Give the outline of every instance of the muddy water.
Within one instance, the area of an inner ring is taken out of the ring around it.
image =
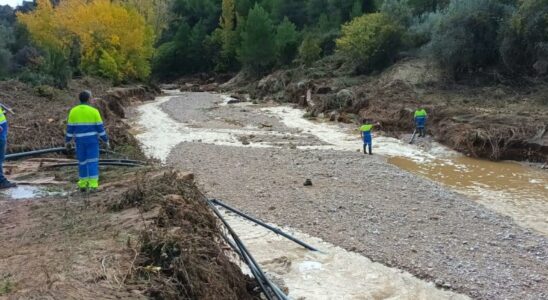
[[[63,195],[64,193],[59,191],[55,191],[49,190],[43,187],[35,186],[23,185],[19,185],[19,186],[0,192],[0,197],[5,197],[9,199],[16,200],[46,198],[44,197]]]
[[[451,187],[476,199],[481,203],[491,209],[510,216],[521,226],[531,228],[548,235],[548,172],[536,169],[511,162],[494,162],[459,156],[459,157],[435,159],[431,161],[423,162],[404,157],[389,157],[389,162],[405,170],[416,173]]]
[[[405,170],[421,175],[448,186],[475,199],[487,207],[502,214],[510,216],[519,224],[524,227],[533,229],[548,235],[548,172],[536,169],[511,162],[493,162],[465,157],[435,142],[431,143],[427,149],[411,145],[406,142],[392,138],[376,135],[373,141],[374,152],[387,157],[389,162]],[[345,151],[359,151],[361,146],[358,135],[352,127],[340,124],[312,122],[303,118],[304,111],[295,108],[283,106],[262,109],[266,112],[275,115],[287,126],[291,128],[298,128],[317,137],[329,145],[308,147],[314,149],[331,149]]]
[[[438,289],[432,284],[419,279],[406,272],[375,263],[356,253],[349,252],[316,238],[288,229],[292,234],[321,249],[324,253],[315,253],[308,251],[297,245],[249,223],[237,217],[228,215],[228,220],[266,272],[282,280],[289,290],[289,296],[293,299],[468,299],[466,296]],[[161,104],[171,99],[175,94],[159,97],[156,102],[143,105],[137,111],[141,114],[135,123],[139,133],[137,137],[147,154],[165,162],[173,147],[182,142],[197,142],[228,146],[249,147],[276,147],[271,144],[253,143],[245,146],[237,140],[236,136],[241,130],[196,128],[174,120],[160,108]],[[353,151],[357,149],[350,139],[336,131],[324,132],[322,142],[334,141],[339,137],[346,141],[344,146],[335,146],[342,150]],[[274,132],[257,132],[257,134],[275,135],[280,133]],[[289,111],[296,117],[295,111]],[[312,128],[318,132],[319,127]],[[312,123],[304,123],[305,127]],[[332,134],[337,135],[334,140]]]
[[[320,249],[322,253],[309,251],[298,245],[273,233],[231,214],[225,214],[227,220],[239,236],[263,269],[271,276],[282,279],[284,286],[288,288],[290,299],[410,299],[470,299],[466,296],[438,289],[432,284],[421,280],[408,273],[373,262],[367,258],[356,253],[349,252],[333,245],[294,230],[285,228],[284,231]]]

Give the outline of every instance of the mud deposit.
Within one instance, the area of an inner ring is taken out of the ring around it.
[[[404,171],[387,162],[385,156],[365,156],[360,153],[359,134],[351,128],[338,124],[320,124],[302,119],[302,111],[288,107],[244,104],[224,106],[222,97],[205,93],[184,93],[170,96],[140,107],[142,117],[136,120],[139,139],[149,154],[167,163],[195,173],[199,183],[208,194],[275,224],[290,227],[390,267],[404,270],[441,288],[451,289],[479,299],[541,299],[547,297],[548,268],[547,257],[548,241],[546,236],[520,226],[511,219],[439,184]],[[437,159],[444,147],[418,148],[398,140],[375,136],[375,153],[390,156],[397,156],[427,164]],[[399,286],[389,290],[397,294],[393,299],[408,298],[404,295],[415,295],[412,288]],[[355,277],[383,276],[368,268]],[[302,270],[320,266],[311,259]],[[323,281],[327,286],[342,279],[334,278]],[[302,186],[306,179],[311,179],[313,186]],[[343,292],[332,299],[345,299]],[[298,267],[304,260],[297,260],[293,265]],[[363,298],[370,299],[376,296],[362,294]],[[330,276],[339,276],[334,271]],[[277,266],[270,271],[276,273]],[[386,290],[378,286],[377,291]]]

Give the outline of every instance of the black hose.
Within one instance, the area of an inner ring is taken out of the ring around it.
[[[50,148],[31,151],[26,152],[14,153],[7,154],[5,157],[5,160],[13,160],[34,156],[38,156],[46,154],[57,153],[65,153],[67,154],[74,150],[63,147],[57,147],[55,148]],[[100,152],[103,153],[115,155],[120,156],[124,156],[120,154],[109,150],[104,149],[100,149]]]
[[[64,147],[59,147],[55,148],[44,149],[32,151],[18,153],[14,153],[8,154],[5,156],[5,160],[14,160],[27,157],[46,154],[55,153],[67,152],[67,149]]]
[[[244,260],[243,255],[240,251],[236,244],[231,240],[224,234],[222,234],[222,236],[225,241],[238,255],[242,260]],[[277,294],[281,294],[281,295],[285,296],[284,292],[274,283],[272,282],[270,282],[271,286],[275,289]],[[255,268],[255,266],[247,266],[251,269],[252,267]],[[286,299],[288,298],[283,298]]]
[[[107,166],[128,167],[142,167],[145,165],[132,163],[116,162],[106,162],[100,161],[99,164],[101,166]],[[42,168],[50,169],[48,168],[53,168],[72,167],[77,166],[80,164],[77,162],[72,162],[70,163],[63,163],[45,166]]]
[[[223,217],[215,205],[211,201],[207,200],[207,202],[215,214],[219,218],[226,228],[234,240],[240,251],[243,255],[244,260],[250,268],[251,272],[256,279],[263,292],[268,300],[274,300],[270,294],[265,286],[262,279],[266,277],[263,272],[259,269],[255,269],[250,266],[258,264],[253,258],[253,256],[244,254],[248,251],[247,250],[238,236]]]
[[[231,207],[217,199],[212,199],[211,202],[237,214],[246,219],[268,229],[279,235],[280,235],[304,247],[309,250],[314,251],[319,251],[318,249],[305,243],[286,233],[279,229],[269,225],[259,220],[247,215],[240,211],[236,209]]]

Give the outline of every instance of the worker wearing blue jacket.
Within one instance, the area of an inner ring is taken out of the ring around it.
[[[0,189],[6,189],[11,188],[17,185],[7,180],[3,173],[3,164],[6,150],[7,146],[8,126],[8,122],[5,113],[4,109],[4,105],[0,104]]]
[[[100,112],[89,104],[92,95],[90,91],[85,91],[79,94],[80,104],[72,108],[68,117],[66,136],[65,142],[67,149],[72,149],[72,140],[75,140],[76,148],[76,154],[79,164],[79,177],[78,186],[82,192],[89,191],[96,191],[99,186],[99,140],[102,140],[108,148],[110,147],[108,137],[106,133]]]
[[[362,124],[363,125],[359,128],[363,142],[363,150],[364,154],[367,154],[367,148],[369,151],[369,155],[373,155],[372,150],[372,130],[376,127],[380,127],[380,123],[378,122],[375,124],[366,119],[363,119]]]
[[[426,132],[425,128],[427,119],[427,113],[425,109],[424,108],[420,108],[415,112],[414,116],[417,132],[419,133],[419,137],[424,137],[426,136]]]

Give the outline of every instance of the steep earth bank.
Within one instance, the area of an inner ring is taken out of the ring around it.
[[[548,83],[533,79],[525,83],[488,85],[472,82],[465,84],[448,83],[439,69],[433,64],[417,59],[410,59],[400,62],[378,75],[356,77],[345,71],[345,66],[334,57],[319,62],[309,68],[299,68],[277,71],[259,80],[250,79],[241,74],[221,86],[207,84],[203,90],[219,89],[244,94],[250,94],[252,99],[271,99],[283,102],[297,103],[307,108],[311,117],[327,118],[333,121],[358,123],[363,116],[381,122],[385,131],[396,136],[413,132],[413,112],[420,106],[424,106],[430,113],[428,131],[440,142],[456,150],[471,156],[499,160],[531,161],[544,163],[548,161]],[[195,84],[181,84],[184,90],[197,89]]]

